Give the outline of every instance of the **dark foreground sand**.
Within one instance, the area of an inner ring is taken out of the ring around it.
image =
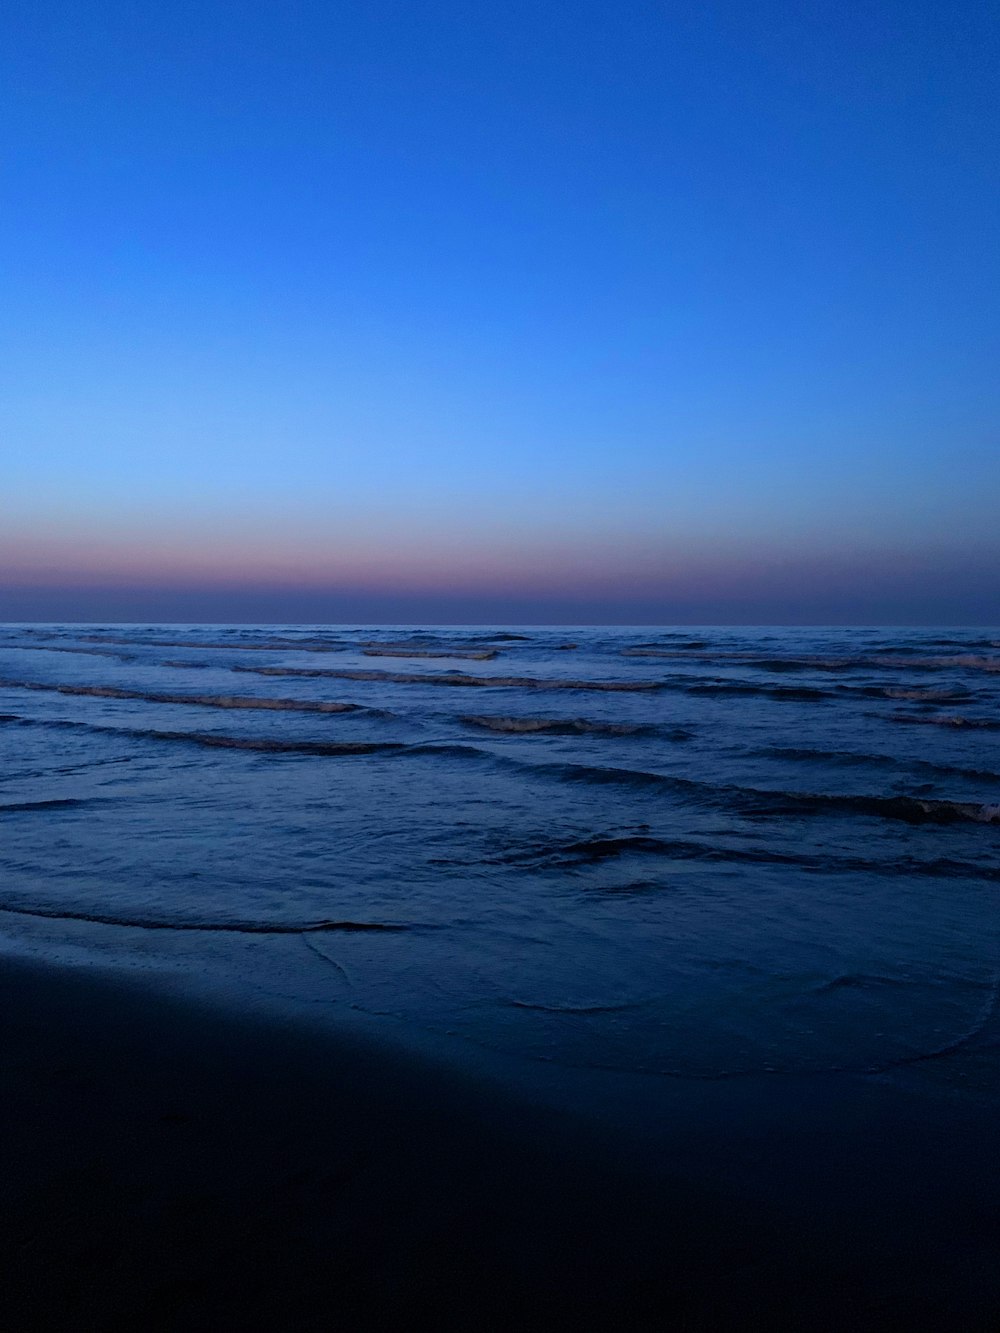
[[[1000,1305],[996,1270],[998,1223],[989,1180],[977,1192],[947,1164],[927,1172],[926,1156],[948,1139],[948,1126],[923,1134],[907,1124],[881,1146],[893,1123],[875,1125],[860,1155],[832,1140],[829,1127],[804,1124],[801,1142],[788,1141],[789,1160],[825,1159],[812,1202],[801,1192],[787,1210],[746,1190],[724,1160],[754,1153],[753,1141],[734,1106],[679,1135],[706,1156],[732,1130],[718,1171],[673,1171],[623,1144],[496,1090],[384,1048],[260,1017],[243,1018],[108,978],[5,961],[0,966],[2,1114],[0,1133],[2,1280],[0,1326],[9,1330],[377,1329],[415,1326],[421,1318],[436,1328],[994,1328]],[[842,1157],[856,1172],[826,1217],[824,1199]],[[990,1156],[986,1139],[960,1149],[960,1174]]]

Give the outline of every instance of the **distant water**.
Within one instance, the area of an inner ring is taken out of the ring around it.
[[[225,977],[279,999],[397,1020],[403,1027],[532,1061],[700,1080],[841,1070],[875,1072],[948,1061],[996,1041],[1000,942],[1000,631],[192,626],[0,626],[0,923],[9,947],[41,955]]]

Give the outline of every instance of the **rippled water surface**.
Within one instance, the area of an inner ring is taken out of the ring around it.
[[[707,1080],[763,1071],[884,1070],[938,1060],[994,1041],[1000,961],[1000,631],[443,628],[438,627],[0,626],[0,916],[7,939],[41,954],[237,973],[262,992],[395,1017],[417,1028],[530,1059]]]

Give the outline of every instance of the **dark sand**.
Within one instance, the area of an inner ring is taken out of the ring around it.
[[[2,1282],[0,1326],[8,1330],[378,1329],[416,1326],[479,1329],[557,1328],[994,1328],[1000,1304],[996,1269],[998,1225],[989,1127],[950,1126],[947,1107],[933,1127],[894,1117],[893,1102],[857,1100],[846,1119],[805,1109],[798,1138],[764,1114],[757,1133],[746,1122],[753,1100],[707,1090],[706,1113],[677,1128],[677,1161],[657,1166],[632,1141],[520,1102],[482,1079],[466,1078],[380,1045],[259,1016],[244,1017],[95,974],[5,961],[0,966],[2,1029]],[[768,1196],[759,1157],[776,1149],[789,1171]]]

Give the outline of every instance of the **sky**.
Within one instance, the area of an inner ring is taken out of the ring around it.
[[[602,0],[283,0],[7,0],[0,23],[0,619],[25,620],[1000,624],[1000,98],[1000,30],[992,0],[746,1]]]

